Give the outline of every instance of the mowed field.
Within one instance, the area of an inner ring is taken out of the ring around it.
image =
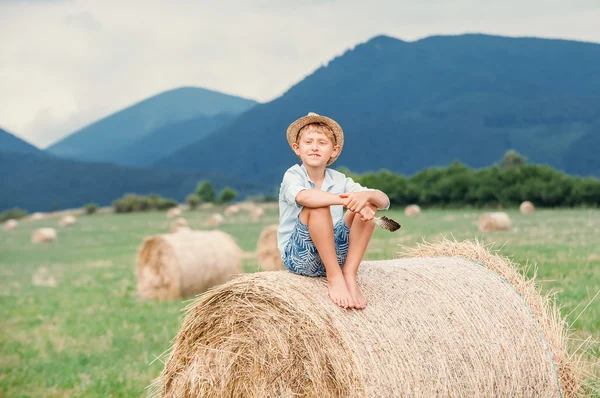
[[[38,221],[22,221],[15,231],[0,233],[0,397],[137,397],[146,395],[146,388],[163,367],[158,357],[169,348],[182,320],[186,301],[156,302],[139,299],[136,290],[135,265],[136,252],[145,236],[167,232],[171,221],[162,213],[140,213],[121,215],[106,214],[78,217],[76,226],[60,229],[57,218]],[[412,246],[424,239],[434,241],[443,235],[461,240],[479,238],[486,243],[494,243],[500,252],[522,265],[529,264],[529,276],[537,269],[537,278],[544,292],[554,292],[562,313],[572,325],[572,345],[576,348],[582,344],[591,355],[589,361],[600,364],[598,345],[584,340],[590,336],[600,338],[600,296],[591,301],[600,289],[600,210],[575,209],[563,210],[540,210],[532,215],[521,215],[516,209],[508,211],[514,225],[510,232],[478,233],[476,225],[480,210],[426,210],[418,217],[408,218],[399,210],[386,213],[403,225],[396,234],[377,229],[365,259],[388,259],[396,257],[401,245]],[[263,227],[277,222],[278,210],[271,208],[259,222],[251,222],[246,212],[227,218],[221,229],[233,235],[244,252],[243,263],[245,272],[257,272],[258,264],[255,256],[257,239]],[[46,226],[57,228],[59,241],[48,244],[33,245],[29,240],[33,229]],[[208,216],[219,209],[183,212],[193,229],[208,229],[203,225]]]

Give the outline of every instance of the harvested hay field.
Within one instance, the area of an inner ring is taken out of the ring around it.
[[[162,300],[189,297],[202,292],[211,287],[227,281],[237,274],[241,272],[240,262],[241,250],[230,235],[220,231],[181,231],[177,233],[153,236],[146,238],[139,250],[137,260],[137,285],[140,296],[147,298]]]
[[[283,396],[340,397],[444,396],[545,397],[575,396],[579,388],[576,362],[567,354],[565,325],[554,306],[536,290],[532,282],[524,278],[510,261],[491,253],[476,242],[444,242],[407,251],[411,258],[381,261],[363,262],[359,272],[359,283],[370,303],[363,311],[344,311],[329,302],[325,278],[307,278],[283,271],[242,276],[205,294],[191,304],[161,374],[153,386],[154,393],[163,397],[206,396],[276,397]]]

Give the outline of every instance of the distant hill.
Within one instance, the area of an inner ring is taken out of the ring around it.
[[[29,211],[47,211],[59,209],[80,207],[91,202],[104,206],[127,193],[145,194],[156,193],[182,202],[188,194],[194,190],[199,180],[206,179],[210,180],[218,193],[224,186],[230,186],[237,190],[240,197],[252,194],[261,194],[269,191],[264,186],[218,175],[196,172],[182,172],[118,166],[113,164],[85,162],[59,158],[49,155],[39,155],[0,151],[0,212],[9,208],[19,207]]]
[[[33,145],[19,138],[5,130],[0,127],[0,151],[12,151],[22,153],[42,154],[44,152],[39,149]]]
[[[178,150],[203,138],[232,120],[237,115],[231,114],[221,113],[216,115],[202,116],[175,123],[169,124],[151,132],[114,154],[109,160],[119,164],[128,165],[134,165],[143,166],[150,165],[160,159]]]
[[[426,167],[449,164],[456,159],[473,167],[486,166],[501,158],[507,150],[513,148],[533,162],[545,163],[572,173],[595,174],[600,168],[597,143],[600,121],[600,44],[532,38],[513,38],[482,35],[433,36],[414,42],[406,42],[386,36],[379,36],[348,51],[317,70],[272,102],[255,106],[215,133],[157,162],[161,166],[177,169],[216,171],[277,185],[286,168],[296,161],[285,139],[285,131],[290,122],[312,111],[335,118],[345,130],[345,148],[335,167],[344,166],[356,172],[385,169],[409,175]]]
[[[126,147],[131,145],[153,131],[170,124],[203,116],[216,116],[223,113],[236,115],[243,112],[257,103],[254,101],[201,88],[185,87],[164,92],[137,103],[102,119],[69,135],[47,148],[48,152],[58,156],[89,161],[106,161],[115,158]]]

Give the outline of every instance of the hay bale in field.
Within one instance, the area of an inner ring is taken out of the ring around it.
[[[511,224],[510,218],[507,213],[502,212],[489,212],[481,215],[478,220],[478,225],[479,231],[483,232],[498,231],[506,231],[510,230]]]
[[[182,231],[187,231],[191,229],[186,219],[180,217],[171,222],[171,223],[169,231],[170,233],[174,233]]]
[[[57,231],[53,228],[39,228],[34,230],[31,236],[31,242],[35,244],[46,242],[51,242],[57,240]]]
[[[14,229],[18,226],[18,221],[14,219],[9,219],[5,221],[3,225],[3,230],[6,231],[10,231]]]
[[[76,223],[76,218],[72,215],[66,215],[60,219],[59,224],[61,227],[65,227],[69,226],[77,224]]]
[[[175,234],[158,235],[146,238],[138,251],[137,264],[137,285],[139,294],[143,297],[162,300],[193,296],[211,287],[228,281],[233,275],[241,272],[240,262],[241,250],[231,236],[221,231],[182,231]]]
[[[523,214],[531,214],[535,212],[535,207],[532,202],[528,201],[524,201],[520,206],[520,212]]]
[[[226,216],[230,216],[236,214],[240,212],[240,207],[236,205],[230,205],[225,209],[224,213]]]
[[[39,221],[44,219],[45,217],[45,215],[44,214],[40,212],[35,212],[37,213],[33,213],[29,218],[30,220],[35,221]]]
[[[214,208],[214,204],[211,202],[205,202],[207,203],[203,203],[200,205],[200,209],[205,210]]]
[[[167,212],[167,217],[170,218],[180,217],[182,213],[180,208],[176,207],[172,207],[174,208],[170,208]]]
[[[208,292],[191,303],[163,370],[153,386],[154,392],[163,397],[202,396],[286,397],[291,396],[329,397],[377,397],[412,396],[433,397],[492,396],[496,397],[535,396],[551,397],[572,396],[578,388],[570,359],[566,354],[562,321],[555,306],[552,310],[525,278],[503,279],[517,273],[505,259],[489,254],[476,258],[483,266],[467,259],[470,253],[459,249],[452,252],[439,251],[436,256],[454,255],[458,257],[416,258],[363,262],[358,275],[359,284],[369,301],[367,308],[359,311],[339,309],[328,299],[326,279],[302,277],[285,271],[247,274]]]
[[[211,227],[217,227],[221,226],[224,220],[224,217],[220,214],[216,213],[212,215],[207,219],[207,225]]]
[[[259,237],[257,244],[257,250],[258,264],[263,271],[284,270],[285,268],[282,263],[281,255],[278,249],[277,233],[278,225],[274,224],[264,228]]]
[[[404,212],[407,217],[417,216],[421,214],[421,210],[419,206],[415,204],[411,204],[411,205],[406,206]]]
[[[249,210],[251,220],[254,221],[258,221],[263,216],[265,211],[264,210],[263,208],[256,206]]]

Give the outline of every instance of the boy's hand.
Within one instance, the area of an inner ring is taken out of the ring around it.
[[[356,213],[360,213],[370,199],[370,193],[367,191],[360,191],[362,192],[344,193],[339,195],[344,201],[344,206],[350,210]]]
[[[361,220],[365,221],[369,221],[373,219],[375,217],[376,213],[371,207],[367,206],[366,206],[359,212]]]

